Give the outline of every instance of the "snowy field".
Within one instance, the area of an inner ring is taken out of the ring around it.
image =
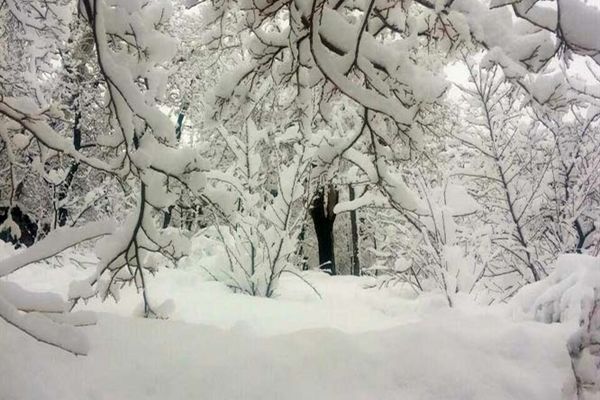
[[[232,293],[219,283],[207,282],[192,264],[180,268],[160,271],[150,284],[150,293],[156,301],[171,300],[175,307],[169,320],[139,319],[141,300],[134,290],[125,290],[119,303],[93,301],[79,308],[98,310],[98,324],[82,328],[90,338],[91,350],[87,356],[76,356],[41,343],[3,322],[0,327],[0,400],[59,399],[63,400],[212,399],[428,399],[545,400],[562,399],[564,390],[573,384],[570,360],[566,347],[567,329],[562,325],[518,320],[511,306],[482,308],[462,298],[454,309],[449,309],[442,298],[431,295],[417,298],[409,291],[400,289],[377,289],[373,278],[333,277],[313,271],[304,276],[318,291],[322,298],[297,277],[290,275],[283,277],[277,299],[256,298]],[[86,277],[85,256],[70,254],[61,257],[62,268],[37,263],[12,274],[11,279],[32,290],[59,292],[66,296],[69,280]]]

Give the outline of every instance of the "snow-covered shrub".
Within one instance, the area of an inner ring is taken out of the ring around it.
[[[470,240],[469,231],[460,223],[462,219],[476,212],[478,206],[462,186],[448,182],[442,187],[430,187],[421,180],[419,194],[423,199],[423,208],[419,213],[418,218],[413,217],[409,225],[400,214],[386,222],[388,232],[380,246],[380,255],[384,254],[381,250],[387,250],[394,262],[386,268],[378,268],[385,274],[384,285],[396,281],[407,282],[420,291],[436,288],[444,294],[449,305],[452,306],[456,293],[472,293],[484,272],[484,268],[471,253],[466,252]]]
[[[221,129],[222,137],[232,158],[232,162],[224,172],[214,170],[207,174],[208,182],[206,193],[215,216],[215,225],[206,229],[204,235],[220,241],[225,256],[218,265],[203,266],[202,258],[197,261],[213,279],[223,282],[234,290],[253,295],[271,297],[274,293],[279,278],[284,271],[294,272],[298,265],[298,240],[306,212],[306,182],[308,170],[308,160],[305,147],[297,143],[288,148],[275,143],[273,133],[266,129],[260,129],[249,118],[244,129],[238,134]]]
[[[535,105],[531,108],[537,124],[536,128],[546,130],[554,143],[555,156],[551,165],[552,177],[544,206],[544,213],[547,235],[554,239],[548,243],[558,253],[568,253],[572,252],[593,254],[598,255],[600,250],[600,238],[596,224],[600,207],[600,178],[597,172],[600,166],[600,110],[597,105],[590,104],[583,96],[576,94],[569,100],[569,109],[557,109]]]
[[[465,58],[470,77],[468,84],[459,86],[465,100],[459,109],[460,118],[468,123],[461,123],[461,128],[451,134],[459,159],[453,173],[462,178],[480,205],[480,212],[474,222],[488,226],[491,255],[486,268],[485,279],[490,293],[501,299],[513,294],[525,283],[541,280],[547,273],[546,266],[552,262],[557,253],[549,250],[548,237],[542,233],[545,225],[543,207],[550,177],[549,171],[552,160],[552,143],[544,132],[532,130],[530,121],[523,111],[528,101],[528,94],[508,81],[498,65],[487,65]]]
[[[538,282],[523,287],[513,300],[513,304],[516,315],[521,318],[525,317],[546,323],[561,323],[568,324],[573,331],[568,340],[567,347],[571,356],[576,386],[573,390],[573,398],[584,400],[597,398],[600,394],[600,258],[584,255],[563,255],[558,258],[556,269],[546,278]]]

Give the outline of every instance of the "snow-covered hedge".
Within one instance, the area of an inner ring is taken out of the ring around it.
[[[555,271],[543,280],[524,287],[514,299],[515,310],[518,315],[528,317],[535,320],[547,323],[562,323],[573,325],[573,332],[568,339],[567,347],[571,356],[576,385],[573,391],[573,397],[579,399],[597,399],[600,394],[600,258],[591,256],[570,254],[559,256]]]

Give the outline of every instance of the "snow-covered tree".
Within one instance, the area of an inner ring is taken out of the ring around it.
[[[543,128],[547,129],[554,143],[555,156],[551,167],[552,179],[549,190],[546,214],[547,236],[551,238],[554,253],[587,252],[597,254],[598,248],[597,222],[598,218],[599,180],[597,172],[600,165],[600,145],[598,141],[598,134],[600,114],[594,106],[580,101],[573,101],[566,110],[553,110],[546,108],[534,108],[533,112],[536,119]]]
[[[544,245],[545,220],[542,209],[549,178],[550,166],[554,157],[552,148],[543,132],[531,129],[531,123],[523,113],[526,98],[518,88],[506,82],[499,65],[495,65],[485,68],[467,60],[470,77],[470,84],[461,88],[467,109],[461,117],[467,122],[452,136],[464,149],[462,156],[464,164],[454,173],[469,179],[471,190],[482,208],[478,223],[483,223],[490,231],[487,236],[491,243],[489,260],[484,277],[490,278],[493,286],[499,286],[501,297],[517,290],[523,282],[537,281],[547,274],[546,268],[555,254],[548,251]]]
[[[168,77],[166,65],[175,50],[172,40],[160,30],[168,22],[170,3],[158,1],[152,3],[91,0],[82,0],[79,4],[80,17],[86,21],[93,43],[96,64],[101,78],[100,85],[104,99],[103,105],[108,115],[111,128],[96,135],[94,145],[99,148],[89,152],[79,149],[52,126],[53,107],[40,107],[24,96],[0,95],[0,114],[18,124],[38,146],[113,177],[121,183],[135,204],[117,230],[115,222],[97,221],[75,228],[58,228],[26,252],[1,261],[0,276],[6,276],[34,261],[48,257],[86,240],[103,236],[96,249],[99,260],[98,271],[87,280],[73,284],[69,296],[72,308],[81,299],[96,295],[118,297],[118,289],[128,282],[133,283],[143,293],[144,315],[157,315],[162,311],[153,307],[146,291],[145,277],[163,263],[174,262],[185,253],[187,246],[186,238],[174,231],[163,232],[157,228],[155,217],[158,211],[168,208],[177,198],[176,193],[184,189],[197,196],[202,188],[204,163],[192,148],[176,149],[175,125],[157,109]],[[80,354],[86,351],[81,341],[71,342],[60,334],[62,327],[47,319],[20,313],[17,301],[25,296],[11,297],[5,289],[0,292],[3,306],[0,315],[7,321],[39,339]],[[36,49],[24,48],[25,53]]]
[[[221,128],[222,140],[226,143],[227,151],[233,155],[234,161],[225,171],[212,171],[207,175],[208,183],[206,195],[215,209],[215,225],[206,229],[207,233],[219,240],[223,247],[224,257],[219,266],[205,269],[210,276],[225,283],[234,290],[256,295],[271,297],[275,292],[279,278],[285,272],[297,275],[297,267],[299,263],[298,240],[306,215],[307,208],[306,201],[307,179],[310,167],[306,149],[298,145],[288,146],[283,137],[299,133],[296,126],[281,126],[285,131],[275,132],[258,128],[250,117],[244,129],[238,136]]]

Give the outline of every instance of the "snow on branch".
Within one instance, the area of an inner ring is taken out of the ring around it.
[[[60,348],[78,355],[86,354],[89,346],[84,334],[75,330],[72,325],[86,325],[96,320],[88,315],[81,316],[70,316],[66,314],[70,305],[58,295],[53,293],[37,293],[29,292],[13,282],[0,281],[0,318],[37,340]],[[0,277],[6,276],[28,265],[54,256],[67,249],[85,241],[111,234],[117,225],[111,220],[105,220],[91,223],[80,227],[62,227],[52,231],[43,239],[24,251],[20,252],[0,261]]]
[[[559,257],[555,271],[542,281],[523,287],[512,302],[516,314],[547,323],[564,322],[579,324],[581,319],[590,309],[593,304],[597,291],[600,287],[600,259],[592,256],[570,254]]]
[[[89,349],[89,345],[86,336],[71,326],[65,324],[57,323],[46,317],[38,314],[32,314],[22,313],[4,297],[0,291],[0,318],[19,329],[38,341],[54,346],[78,355],[86,355]]]
[[[28,106],[23,104],[23,99],[5,97],[0,94],[0,113],[6,116],[19,124],[33,134],[36,139],[45,146],[51,149],[67,155],[96,169],[108,172],[114,172],[117,170],[112,165],[99,159],[87,156],[77,151],[69,140],[55,131],[48,123],[44,121],[44,116],[37,113],[32,113]]]
[[[37,293],[26,291],[17,284],[13,282],[4,281],[0,281],[0,294],[8,301],[20,311],[29,312],[58,313],[64,313],[68,308],[68,303],[65,302],[60,295],[53,293]]]
[[[73,303],[99,293],[104,298],[111,296],[118,300],[118,289],[127,283],[133,283],[142,294],[145,316],[157,316],[150,303],[146,289],[146,275],[156,270],[159,265],[174,264],[188,251],[188,242],[184,236],[173,231],[157,229],[156,216],[174,206],[183,193],[198,197],[203,188],[205,164],[194,149],[177,147],[175,126],[157,106],[157,101],[163,96],[168,74],[167,66],[177,47],[169,36],[163,30],[171,14],[171,2],[157,0],[149,4],[82,0],[93,33],[99,70],[107,85],[112,126],[116,135],[122,138],[126,163],[131,167],[126,177],[134,184],[137,203],[121,228],[112,236],[101,242],[98,250],[100,261],[97,273],[86,282],[72,286],[70,296]]]
[[[112,233],[116,226],[115,222],[111,220],[96,221],[80,227],[64,227],[58,228],[52,231],[42,240],[36,243],[25,251],[16,254],[7,258],[0,260],[0,277],[6,276],[32,263],[40,261],[56,255],[65,250],[85,241],[97,238]]]

